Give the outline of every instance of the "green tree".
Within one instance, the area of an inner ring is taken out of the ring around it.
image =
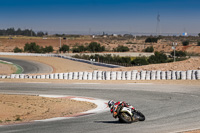
[[[189,41],[187,40],[182,42],[183,46],[188,46],[189,45]]]
[[[200,38],[200,33],[198,35]]]

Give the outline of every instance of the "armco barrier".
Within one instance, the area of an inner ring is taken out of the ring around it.
[[[9,78],[12,79],[56,79],[75,80],[120,80],[161,80],[159,79],[166,80],[200,80],[200,70],[196,70],[180,71],[154,71],[156,70],[150,71],[140,71],[135,70],[131,71],[105,71],[81,72],[77,72],[61,73],[57,73],[45,75],[35,75],[21,74],[1,75],[0,76],[1,79]]]

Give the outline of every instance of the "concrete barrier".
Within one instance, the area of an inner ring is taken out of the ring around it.
[[[103,72],[102,71],[98,71],[97,74],[97,80],[102,80],[103,78]]]
[[[49,75],[45,75],[45,79],[50,79],[50,75],[48,74]]]
[[[111,71],[111,80],[116,80],[117,78],[117,72],[115,71]]]
[[[136,76],[136,80],[141,80],[141,72],[137,72]]]
[[[117,80],[122,80],[122,71],[117,71]]]
[[[73,72],[69,72],[68,77],[69,80],[72,80],[73,78]]]
[[[197,76],[196,77],[197,80],[200,80],[200,70],[197,70],[196,73]]]
[[[140,72],[141,74],[141,78],[139,79],[144,80],[146,79],[146,71],[142,71]]]
[[[59,76],[58,75],[60,74],[56,73],[54,75],[54,79],[59,79]]]
[[[69,79],[68,73],[64,73],[63,76],[64,79],[67,80]]]
[[[157,79],[156,78],[156,71],[154,70],[152,70],[150,74],[151,75],[150,79],[153,80]]]
[[[161,71],[161,78],[162,80],[166,80],[166,71]]]
[[[180,80],[181,78],[181,72],[180,71],[176,71],[176,74],[177,78],[176,79]]]
[[[190,79],[195,80],[197,79],[197,72],[198,71],[194,70],[192,72],[192,78]]]
[[[172,72],[171,71],[167,71],[166,74],[166,78],[167,80],[171,80],[172,78]]]
[[[131,71],[127,71],[126,74],[126,80],[131,80],[131,79],[132,75],[131,77],[132,72]]]
[[[172,80],[176,80],[177,78],[176,71],[172,71]]]
[[[74,72],[74,74],[73,79],[77,80],[78,78],[78,72]]]
[[[83,80],[87,80],[88,78],[88,72],[83,72]]]
[[[59,73],[58,75],[58,79],[64,79],[64,74],[63,73]]]
[[[149,80],[151,79],[151,74],[150,76],[151,72],[152,71],[146,71],[146,78],[144,79]]]
[[[122,80],[126,80],[126,71],[122,71]]]
[[[161,78],[161,71],[159,70],[157,71],[156,72],[156,80],[160,80]]]
[[[186,78],[187,80],[191,80],[192,78],[192,70],[188,70],[187,72],[186,70]]]
[[[137,70],[133,70],[131,73],[131,80],[136,80],[137,75],[138,71]]]
[[[41,79],[45,79],[45,75],[41,75]]]
[[[182,71],[180,72],[181,76],[181,80],[186,80],[186,71]]]
[[[93,80],[97,80],[97,71],[93,71],[92,74],[92,78]]]
[[[88,72],[88,80],[92,80],[93,76],[92,78],[93,73],[92,72]]]
[[[83,72],[79,72],[78,75],[78,79],[81,80],[83,79]]]
[[[111,80],[111,72],[110,71],[106,71],[105,74],[105,80]]]

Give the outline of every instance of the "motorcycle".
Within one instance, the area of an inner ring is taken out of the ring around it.
[[[117,117],[118,117],[120,122],[126,123],[130,123],[139,121],[143,121],[145,120],[145,116],[139,111],[131,108],[129,107],[119,107],[121,108],[117,109]]]

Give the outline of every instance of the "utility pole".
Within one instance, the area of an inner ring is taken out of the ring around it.
[[[61,37],[59,37],[60,41],[60,45],[59,50],[61,54],[60,48],[61,50]]]
[[[174,51],[174,63],[175,61],[175,54],[176,56],[175,52],[177,44],[178,43],[173,42],[172,44],[172,48]]]

